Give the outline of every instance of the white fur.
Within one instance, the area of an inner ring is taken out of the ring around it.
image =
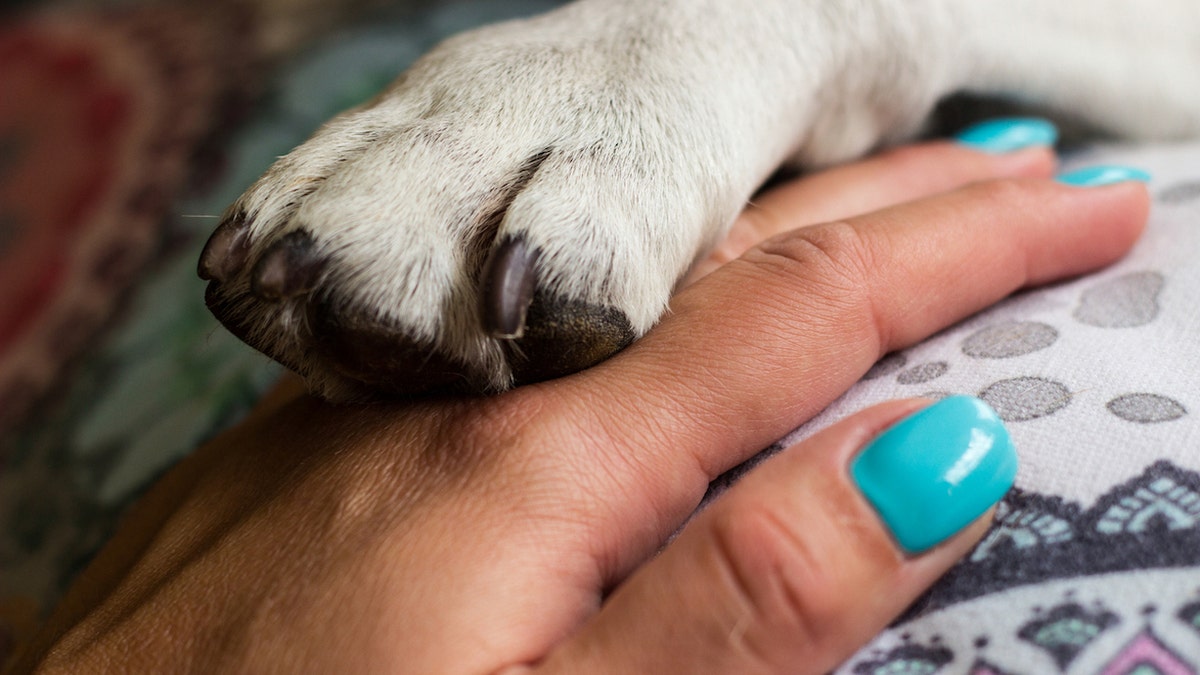
[[[1012,94],[1079,115],[1105,129],[1136,138],[1200,135],[1200,2],[1185,0],[1005,0],[581,0],[544,16],[492,26],[450,39],[423,58],[371,104],[341,115],[271,169],[234,206],[250,215],[255,252],[293,229],[306,228],[334,259],[322,287],[468,364],[501,390],[512,377],[498,342],[483,335],[476,310],[477,269],[467,269],[463,243],[500,196],[504,182],[527,158],[548,147],[554,151],[507,211],[501,233],[521,232],[542,251],[540,284],[560,294],[622,309],[639,335],[656,323],[678,278],[730,224],[760,182],[785,161],[821,167],[912,136],[940,97],[961,89]],[[313,387],[330,397],[345,396],[354,386],[310,358],[297,334],[299,300],[275,305],[247,304],[258,336],[284,361],[301,362]],[[245,274],[229,286],[245,290]]]

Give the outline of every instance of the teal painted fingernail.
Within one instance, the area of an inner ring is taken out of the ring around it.
[[[960,132],[955,138],[960,143],[985,152],[996,154],[1005,153],[1034,146],[1053,146],[1058,137],[1058,131],[1054,124],[1046,120],[1038,118],[1001,118],[983,122],[972,126]]]
[[[875,438],[851,463],[850,472],[855,483],[906,552],[916,554],[930,549],[966,527],[999,501],[1014,483],[1018,462],[1009,434],[995,411],[980,399],[968,396],[951,396],[904,419]]]
[[[1134,181],[1149,182],[1151,178],[1150,174],[1143,170],[1131,167],[1115,165],[1100,165],[1075,170],[1057,176],[1056,180],[1062,183],[1079,187],[1098,187],[1128,181]]]

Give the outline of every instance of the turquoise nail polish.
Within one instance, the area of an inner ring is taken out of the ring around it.
[[[1065,184],[1081,187],[1098,187],[1131,180],[1145,182],[1149,182],[1151,178],[1150,174],[1140,169],[1131,167],[1112,165],[1102,165],[1079,169],[1059,175],[1056,180]]]
[[[968,396],[951,396],[904,419],[875,438],[851,463],[850,472],[854,481],[905,551],[914,554],[930,549],[961,530],[992,507],[1012,486],[1017,470],[1017,457],[1008,433],[996,412],[980,399]]]
[[[955,138],[960,143],[988,153],[999,154],[1035,146],[1053,146],[1058,137],[1058,131],[1054,124],[1046,120],[1038,118],[1001,118],[980,123],[972,126],[957,134]]]

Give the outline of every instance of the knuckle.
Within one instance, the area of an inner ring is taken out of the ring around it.
[[[759,248],[758,263],[784,268],[810,285],[837,291],[861,291],[866,285],[869,270],[873,269],[875,256],[873,243],[850,223],[840,221],[802,229],[763,243]]]
[[[882,262],[878,247],[882,245],[847,222],[835,222],[802,230],[763,243],[749,259],[773,277],[788,280],[786,284],[772,284],[789,295],[792,305],[805,313],[808,329],[881,340],[886,338],[873,300],[872,285]]]
[[[743,627],[733,647],[747,653],[756,661],[776,664],[795,660],[799,654],[815,655],[827,652],[829,644],[837,636],[842,599],[837,571],[831,568],[829,552],[818,550],[785,515],[765,504],[740,504],[741,508],[724,510],[712,523],[712,539],[718,564],[745,614],[740,622]]]
[[[903,145],[885,151],[879,157],[888,171],[893,172],[897,175],[906,175],[910,173],[937,167],[936,161],[945,157],[947,153],[943,147],[923,145]]]
[[[982,202],[987,208],[1008,211],[1019,208],[1036,199],[1037,187],[1035,183],[1017,178],[1000,178],[974,184],[968,188],[970,196]]]

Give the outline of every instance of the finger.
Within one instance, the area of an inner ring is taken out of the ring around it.
[[[625,353],[578,376],[551,383],[542,392],[589,440],[562,450],[560,456],[587,469],[592,512],[606,514],[606,533],[598,558],[611,562],[615,576],[650,552],[696,506],[709,481],[812,417],[845,391],[883,354],[912,344],[1024,286],[1082,273],[1116,260],[1128,250],[1144,225],[1149,203],[1144,185],[1132,183],[1083,189],[1043,180],[1006,180],[985,183],[834,224],[809,227],[770,240],[675,297],[673,315]]]
[[[825,673],[834,668],[896,617],[979,539],[990,520],[989,510],[1010,487],[1016,471],[1016,456],[999,418],[977,398],[951,397],[891,425],[926,403],[915,401],[892,402],[864,411],[765,462],[693,521],[667,549],[619,588],[596,616],[543,664],[547,672]]]
[[[1033,147],[1011,153],[991,154],[957,143],[931,142],[892,150],[859,162],[832,169],[782,185],[758,197],[734,224],[726,238],[689,274],[687,283],[693,282],[763,241],[786,231],[812,224],[851,217],[900,203],[944,192],[978,181],[1008,177],[1049,177],[1057,164],[1052,150],[1047,147]]]
[[[1001,180],[978,185],[841,222],[805,228],[772,239],[676,297],[672,315],[627,353],[589,373],[588,380],[603,378],[605,389],[622,392],[605,398],[621,405],[623,435],[631,446],[652,452],[660,444],[664,410],[673,442],[705,449],[699,458],[714,476],[729,467],[728,446],[758,449],[829,403],[887,352],[907,346],[1025,286],[1082,273],[1115,261],[1128,250],[1144,226],[1149,204],[1144,185],[1133,183],[1084,190],[1042,180]],[[720,370],[705,367],[710,356],[719,355]],[[647,438],[639,421],[655,431]]]

